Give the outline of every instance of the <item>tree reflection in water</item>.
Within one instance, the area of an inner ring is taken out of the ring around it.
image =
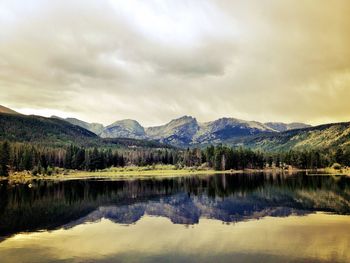
[[[144,215],[162,216],[169,218],[174,224],[197,224],[200,218],[218,219],[224,222],[234,222],[267,216],[280,217],[291,215],[303,215],[318,211],[332,212],[338,214],[350,214],[350,178],[346,177],[318,176],[308,176],[303,173],[292,175],[276,175],[261,173],[257,174],[213,175],[157,179],[129,180],[122,181],[96,180],[50,181],[38,180],[31,182],[31,188],[26,184],[11,185],[6,181],[0,182],[0,236],[8,236],[19,232],[56,229],[62,227],[67,228],[87,222],[92,222],[105,218],[121,224],[133,224]]]

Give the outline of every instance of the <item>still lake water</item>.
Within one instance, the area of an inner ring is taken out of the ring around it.
[[[0,182],[0,263],[15,262],[350,262],[350,178],[342,176],[307,175],[302,173],[291,175],[262,174],[215,175],[121,181],[98,180],[45,181],[41,180],[31,182],[31,187],[27,184],[12,185],[5,181]]]

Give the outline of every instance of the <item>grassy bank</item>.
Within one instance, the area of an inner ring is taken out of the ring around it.
[[[343,167],[339,169],[335,169],[334,167],[326,167],[328,168],[321,169],[319,170],[327,174],[335,174],[346,175],[350,176],[350,167]]]
[[[180,168],[182,169],[177,168],[173,165],[157,165],[155,166],[147,166],[139,167],[135,166],[121,167],[114,167],[106,169],[95,171],[91,171],[69,170],[59,168],[55,168],[51,175],[38,174],[34,175],[30,171],[16,172],[10,173],[9,179],[20,182],[21,181],[26,181],[34,179],[66,180],[76,179],[93,178],[101,178],[124,179],[149,178],[164,177],[168,177],[194,175],[202,175],[226,173],[237,173],[243,171],[236,171],[232,170],[228,171],[217,171],[210,169]],[[0,179],[6,179],[4,176]]]
[[[56,167],[51,175],[38,174],[34,175],[30,172],[27,171],[10,173],[9,180],[17,182],[23,182],[35,179],[64,180],[91,178],[100,178],[123,179],[150,178],[158,178],[182,176],[200,175],[219,174],[249,173],[263,172],[270,173],[289,173],[291,174],[296,172],[307,171],[311,174],[316,171],[307,170],[293,169],[269,168],[261,170],[254,169],[218,171],[210,169],[204,169],[184,167],[180,169],[173,165],[157,165],[153,166],[147,166],[139,167],[135,166],[121,167],[114,167],[102,170],[93,171],[68,170]],[[332,168],[317,169],[317,171],[326,174],[339,174],[350,175],[350,168],[347,167],[340,170]],[[7,179],[5,176],[0,179]]]

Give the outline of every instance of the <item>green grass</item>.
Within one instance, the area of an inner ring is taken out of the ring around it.
[[[328,167],[323,169],[322,170],[327,174],[334,174],[349,175],[350,177],[350,167],[343,167],[340,169],[336,169],[332,167]]]
[[[65,180],[77,179],[92,178],[101,178],[124,179],[149,178],[156,178],[173,177],[180,176],[203,175],[226,173],[236,173],[241,171],[217,171],[209,169],[204,169],[200,170],[197,168],[185,168],[179,169],[173,165],[157,165],[153,166],[144,166],[140,167],[136,166],[120,167],[114,167],[97,171],[66,170],[61,168],[56,168],[53,175],[38,175],[34,176],[29,172],[25,171],[21,172],[12,173],[9,178],[13,181],[19,182],[28,181],[34,179],[42,179]]]
[[[16,182],[25,182],[34,179],[66,180],[78,179],[99,178],[122,179],[155,178],[177,177],[182,176],[202,175],[223,174],[230,174],[246,172],[246,173],[263,172],[271,173],[276,172],[283,172],[292,173],[302,171],[297,169],[289,170],[268,169],[260,170],[251,170],[249,169],[244,171],[238,170],[217,171],[210,169],[204,169],[187,167],[183,168],[178,168],[174,165],[155,165],[151,166],[140,166],[114,167],[97,171],[66,170],[62,168],[55,168],[53,175],[33,175],[29,172],[26,171],[13,173],[10,175],[9,179]],[[340,170],[336,170],[333,168],[318,169],[326,174],[337,174],[350,175],[350,168],[344,168]]]
[[[63,176],[66,178],[87,178],[91,177],[95,178],[99,177],[118,178],[124,179],[129,178],[136,178],[169,177],[179,176],[194,175],[203,175],[223,173],[227,173],[230,171],[219,171],[204,169],[206,170],[201,170],[193,168],[188,168],[178,169],[173,165],[157,165],[155,166],[144,166],[142,167],[132,166],[121,168],[111,168],[98,171],[89,172],[85,171],[70,171]]]

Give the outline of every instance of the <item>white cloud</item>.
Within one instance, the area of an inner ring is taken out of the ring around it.
[[[110,123],[118,119],[133,118],[146,125],[159,124],[181,115],[192,115],[203,121],[225,116],[266,121],[303,121],[312,123],[349,120],[350,107],[348,100],[350,93],[348,72],[350,68],[350,20],[349,16],[350,6],[347,1],[337,0],[332,3],[307,1],[303,2],[270,0],[262,2],[257,0],[245,1],[128,1],[109,0],[61,1],[56,0],[24,1],[2,0],[0,6],[0,103],[21,110],[37,112],[58,112],[91,121]]]

